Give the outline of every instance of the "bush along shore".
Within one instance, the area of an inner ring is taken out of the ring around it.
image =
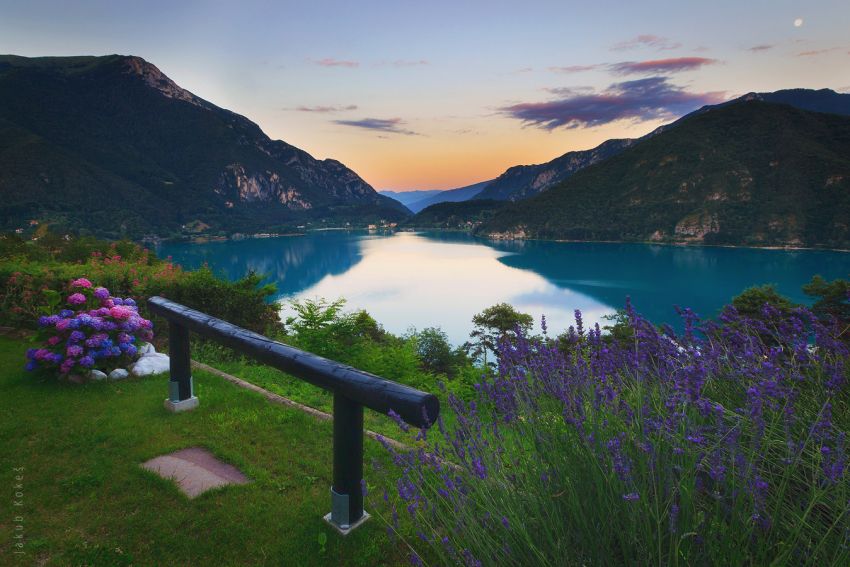
[[[127,364],[153,330],[161,342],[165,325],[148,324],[143,300],[156,293],[309,351],[438,394],[445,410],[432,431],[410,431],[367,415],[367,426],[408,443],[414,450],[401,453],[387,443],[388,460],[370,473],[368,511],[383,519],[413,564],[504,565],[716,564],[845,565],[850,561],[850,485],[847,470],[847,436],[850,429],[850,281],[815,278],[803,289],[816,300],[811,308],[796,306],[768,286],[745,290],[713,320],[700,320],[689,309],[682,310],[684,332],[654,326],[627,303],[607,327],[586,329],[577,311],[575,325],[558,337],[530,333],[532,318],[500,303],[475,316],[469,343],[454,348],[439,329],[412,330],[402,337],[387,332],[365,311],[346,311],[344,301],[308,300],[293,303],[293,316],[280,322],[277,305],[268,301],[275,290],[254,273],[235,283],[219,279],[209,268],[188,272],[132,243],[59,238],[46,233],[36,242],[0,237],[0,313],[6,326],[48,329],[46,347],[30,351],[30,367],[69,374],[99,365]],[[193,356],[280,394],[327,411],[333,400],[324,392],[211,343],[194,340]],[[95,360],[84,359],[90,349],[99,354]]]

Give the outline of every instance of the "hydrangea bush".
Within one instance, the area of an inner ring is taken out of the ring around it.
[[[847,436],[850,425],[847,345],[836,338],[841,330],[802,308],[781,311],[768,305],[756,317],[744,316],[729,306],[716,321],[701,323],[692,312],[683,309],[684,333],[653,326],[627,306],[624,340],[583,328],[580,312],[564,341],[553,341],[543,337],[531,338],[522,333],[499,346],[498,370],[480,380],[475,401],[464,402],[452,396],[435,432],[419,431],[412,452],[400,452],[386,445],[394,460],[395,491],[383,494],[389,508],[388,527],[409,545],[412,563],[475,565],[617,565],[621,564],[850,565],[850,478],[847,465]]]
[[[139,341],[149,341],[153,338],[152,323],[139,315],[135,301],[131,298],[113,297],[105,287],[95,287],[87,278],[80,278],[70,282],[71,293],[65,299],[66,307],[57,313],[39,317],[38,324],[45,341],[41,348],[27,351],[27,371],[42,368],[56,368],[61,375],[83,374],[93,369],[106,371],[126,365],[137,357]]]

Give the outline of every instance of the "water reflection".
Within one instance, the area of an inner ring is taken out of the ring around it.
[[[207,242],[202,244],[163,244],[156,250],[159,256],[171,255],[175,261],[187,268],[195,268],[208,264],[215,272],[233,280],[242,277],[250,271],[266,275],[268,281],[276,283],[278,290],[278,298],[287,297],[313,285],[328,274],[343,274],[362,259],[360,241],[371,237],[364,235],[354,235],[341,231],[322,231],[303,236]]]
[[[402,332],[411,327],[441,326],[453,342],[460,343],[467,339],[473,315],[495,303],[508,302],[524,312],[547,315],[558,331],[571,319],[573,309],[581,309],[587,318],[595,321],[613,310],[609,307],[578,291],[554,285],[533,272],[513,268],[499,261],[506,253],[470,240],[425,237],[403,232],[391,238],[361,241],[363,260],[343,274],[329,274],[314,285],[298,293],[297,297],[345,297],[351,306],[365,308],[390,331]]]
[[[205,262],[231,279],[239,278],[250,270],[266,274],[278,285],[280,299],[302,297],[347,298],[349,307],[366,309],[391,332],[402,333],[410,327],[441,326],[456,344],[465,341],[471,329],[471,317],[486,307],[504,301],[537,317],[545,313],[555,333],[572,323],[574,309],[581,309],[590,325],[623,305],[628,294],[639,311],[655,322],[678,323],[673,305],[689,306],[704,316],[712,316],[727,301],[747,286],[772,283],[797,302],[807,301],[799,287],[818,272],[828,278],[845,277],[850,273],[850,254],[831,252],[796,252],[717,248],[694,248],[629,244],[540,242],[536,241],[487,242],[459,233],[404,233],[386,236],[339,232],[325,232],[296,237],[194,244],[165,244],[159,252],[169,254],[186,267],[197,267]]]

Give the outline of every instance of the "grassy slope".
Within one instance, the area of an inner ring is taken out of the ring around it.
[[[299,412],[267,403],[259,396],[210,375],[195,372],[196,391],[202,406],[191,413],[171,415],[161,406],[167,390],[165,376],[74,386],[20,370],[26,344],[0,337],[0,398],[6,402],[0,417],[0,439],[3,447],[0,484],[9,495],[13,487],[14,467],[25,467],[23,484],[25,557],[16,563],[115,565],[378,565],[403,563],[397,547],[388,542],[381,520],[373,520],[344,540],[321,520],[329,508],[328,490],[331,480],[331,426]],[[188,501],[173,484],[137,466],[149,458],[189,446],[203,446],[242,469],[254,482],[244,487],[226,487]],[[13,564],[13,513],[10,500],[5,497],[0,524],[0,563]],[[366,476],[371,475],[368,463],[384,454],[377,444],[366,441]],[[320,552],[319,533],[327,534],[326,552]]]

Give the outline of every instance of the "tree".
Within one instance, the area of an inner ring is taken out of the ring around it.
[[[740,294],[732,299],[732,304],[739,313],[751,318],[757,319],[761,318],[763,309],[766,304],[778,309],[783,312],[787,312],[796,305],[788,298],[778,293],[773,285],[767,284],[766,285],[749,287]]]
[[[472,318],[474,329],[470,335],[475,343],[467,343],[471,356],[477,358],[482,356],[486,365],[488,351],[496,352],[499,342],[506,339],[510,340],[516,338],[517,332],[524,333],[530,330],[534,321],[531,315],[519,312],[507,303],[499,303],[484,310]]]
[[[430,327],[413,334],[412,337],[415,341],[417,354],[424,370],[434,373],[441,373],[447,376],[453,375],[456,358],[448,341],[448,336],[440,328]]]
[[[824,318],[833,317],[837,320],[842,330],[842,335],[845,339],[850,338],[850,280],[839,279],[829,282],[822,277],[817,275],[812,278],[811,282],[802,287],[803,292],[816,300],[812,307],[812,311],[820,317]]]

